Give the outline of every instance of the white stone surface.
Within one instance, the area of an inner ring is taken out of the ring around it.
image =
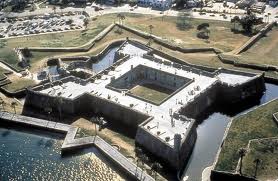
[[[119,51],[121,53],[133,56],[143,56],[143,54],[147,53],[147,51],[133,45],[128,43],[125,43],[121,48]]]
[[[249,80],[250,80],[251,77],[247,76],[237,75],[235,74],[221,73],[216,77],[218,77],[220,81],[228,84],[231,85],[241,84]]]

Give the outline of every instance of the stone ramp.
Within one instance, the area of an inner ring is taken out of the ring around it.
[[[35,127],[49,130],[57,132],[61,132],[66,134],[66,136],[61,149],[65,151],[94,145],[95,146],[115,163],[128,173],[132,177],[137,180],[154,181],[154,179],[140,168],[136,166],[133,162],[130,161],[123,155],[117,150],[98,136],[92,136],[81,138],[75,138],[78,128],[73,126],[61,123],[58,123],[46,120],[35,118],[24,116],[6,112],[0,112],[0,121],[4,121],[10,123],[10,125],[15,124],[23,124],[27,126]]]
[[[234,50],[234,54],[237,55],[247,50],[252,46],[261,38],[273,28],[276,24],[276,22],[270,22],[272,23],[268,23],[261,31],[260,29],[260,32],[253,36],[245,43],[240,47]]]
[[[140,168],[138,167],[115,149],[101,138],[97,136],[96,135],[95,144],[102,152],[103,152],[108,156],[115,162],[117,163],[128,172],[132,175],[138,180],[150,181],[154,179]]]

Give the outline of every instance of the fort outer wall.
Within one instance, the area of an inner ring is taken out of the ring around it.
[[[190,126],[186,129],[188,130],[186,134],[182,140],[178,141],[174,141],[174,146],[170,145],[164,140],[149,132],[144,126],[146,124],[151,120],[148,120],[143,123],[139,125],[136,135],[136,143],[145,148],[148,152],[152,153],[156,157],[161,160],[167,165],[177,170],[181,169],[189,158],[194,147],[195,142],[197,138],[197,134],[196,129],[197,124],[195,120],[191,120]],[[176,140],[176,137],[172,138]],[[179,142],[178,144],[176,143]]]
[[[61,111],[62,116],[76,116],[89,115],[94,116],[92,115],[98,114],[103,116],[109,121],[116,123],[123,124],[132,128],[136,130],[139,124],[146,120],[149,116],[125,106],[124,106],[112,101],[104,99],[88,93],[83,94],[75,99],[71,99],[59,97],[59,98],[51,96],[30,90],[28,90],[24,106],[23,114],[31,116],[33,114],[28,110],[38,110],[42,114],[46,115],[47,113],[45,109],[47,107],[52,109],[52,113],[59,115],[60,111]]]
[[[220,104],[233,103],[241,102],[242,101],[249,98],[261,96],[265,90],[265,85],[264,74],[260,74],[253,77],[249,80],[248,81],[241,84],[231,85],[226,84],[222,82],[220,83],[217,97],[221,97],[221,100],[217,100]],[[225,73],[232,73],[235,71],[228,70],[224,70]],[[238,74],[241,74],[246,75],[251,73],[249,73],[239,72],[235,72]]]
[[[28,89],[23,113],[25,115],[30,115],[31,113],[24,110],[31,107],[33,111],[37,112],[38,109],[40,113],[47,115],[45,108],[50,106],[54,114],[59,115],[59,108],[61,108],[62,115],[66,115],[79,116],[84,114],[88,115],[99,114],[103,115],[108,121],[112,121],[115,123],[128,126],[129,129],[137,130],[135,139],[137,143],[145,148],[155,156],[156,156],[164,160],[162,161],[169,164],[172,168],[179,169],[183,166],[182,164],[189,158],[197,137],[196,128],[196,121],[192,119],[187,133],[180,143],[173,146],[171,146],[164,140],[160,139],[154,135],[150,134],[143,126],[153,118],[147,115],[112,101],[98,97],[88,93],[86,93],[74,99],[59,98],[36,92]]]
[[[194,100],[191,100],[179,110],[179,113],[186,116],[190,118],[196,118],[210,107],[213,105],[229,105],[242,102],[243,101],[252,98],[256,98],[262,95],[265,90],[264,74],[253,76],[250,80],[246,82],[241,84],[231,85],[218,81],[210,86],[199,94]],[[243,72],[235,72],[238,74],[246,74]],[[229,73],[235,73],[233,70]],[[223,70],[226,72],[231,70]],[[250,73],[245,73],[248,74]]]

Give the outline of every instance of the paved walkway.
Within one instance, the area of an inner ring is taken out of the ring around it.
[[[130,161],[123,155],[117,150],[110,145],[98,136],[92,136],[81,138],[74,138],[79,128],[66,124],[60,123],[29,117],[6,112],[0,112],[0,120],[5,121],[11,123],[10,125],[14,123],[17,124],[23,124],[29,126],[45,129],[51,130],[52,131],[65,133],[66,135],[64,142],[62,146],[62,150],[67,150],[75,148],[79,148],[90,145],[94,145],[119,166],[127,172],[137,180],[152,181],[154,179],[140,168],[138,168],[135,164]]]

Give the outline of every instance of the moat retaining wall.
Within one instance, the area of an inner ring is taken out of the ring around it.
[[[213,84],[203,91],[198,94],[193,100],[189,100],[188,103],[181,108],[179,112],[184,115],[190,118],[195,118],[202,113],[207,109],[214,104],[221,105],[229,105],[235,103],[241,102],[247,99],[252,97],[256,97],[263,94],[265,88],[264,75],[262,74],[254,77],[242,84],[231,85],[218,81]],[[228,73],[229,70],[223,70]],[[236,72],[240,74],[245,72]],[[233,70],[231,73],[235,73]],[[248,74],[250,73],[245,73]]]

